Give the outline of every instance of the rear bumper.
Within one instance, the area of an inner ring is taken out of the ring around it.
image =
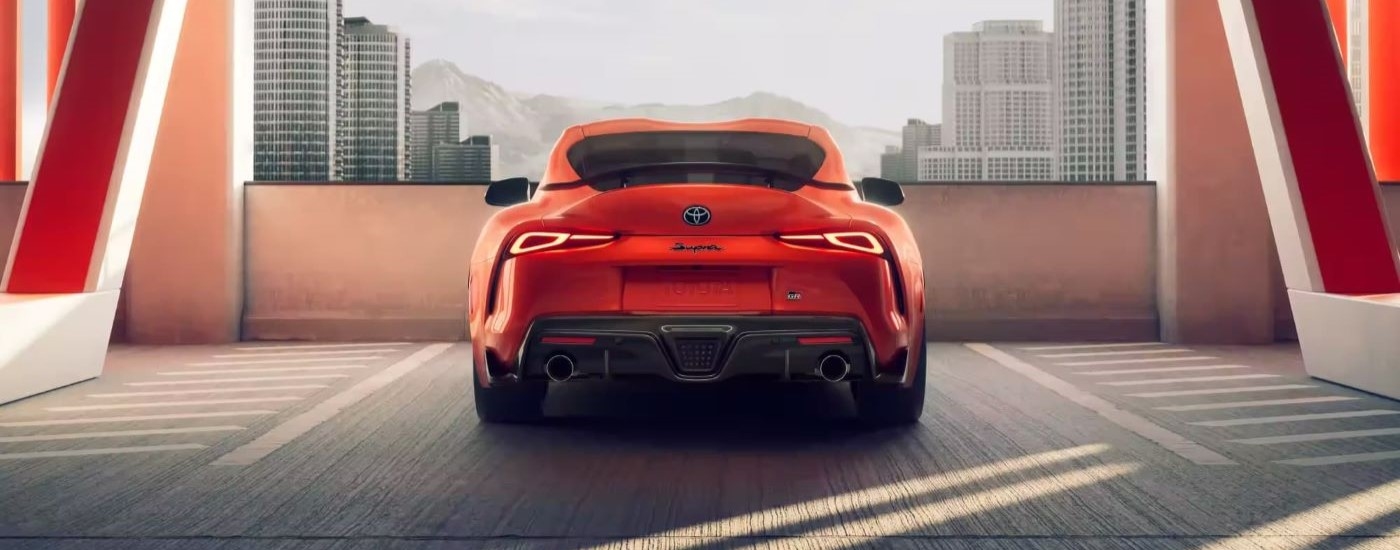
[[[606,246],[534,253],[501,259],[497,274],[473,280],[472,338],[483,349],[491,349],[507,371],[514,371],[531,327],[542,320],[569,317],[782,317],[840,317],[858,320],[880,366],[894,364],[896,352],[910,345],[909,335],[918,329],[910,326],[902,292],[897,292],[891,263],[888,258],[859,252],[817,250],[786,244],[771,236],[716,236],[697,239],[686,237],[627,235]],[[724,250],[711,253],[674,252],[677,241],[698,245],[716,244]]]
[[[712,382],[741,377],[788,381],[820,381],[816,367],[821,357],[837,353],[851,364],[847,379],[899,383],[903,368],[881,375],[872,347],[858,319],[842,317],[749,315],[745,316],[614,316],[558,317],[539,319],[530,326],[515,362],[522,368],[490,373],[494,383],[523,379],[546,380],[545,365],[549,358],[561,354],[573,360],[575,378],[659,378],[679,382]]]

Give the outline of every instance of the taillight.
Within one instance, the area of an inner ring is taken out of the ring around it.
[[[884,254],[884,248],[876,237],[868,233],[862,232],[830,232],[832,233],[791,235],[778,235],[779,239],[789,244],[808,247],[847,250],[879,255]]]
[[[584,247],[600,245],[615,239],[615,235],[585,234],[579,234],[559,232],[527,232],[516,238],[508,252],[513,255],[522,255],[542,251]]]

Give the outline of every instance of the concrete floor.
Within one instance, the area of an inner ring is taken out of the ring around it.
[[[542,426],[482,426],[472,412],[467,346],[462,344],[250,344],[220,347],[117,347],[104,377],[0,408],[0,548],[245,548],[670,547],[1169,548],[1400,548],[1400,404],[1305,377],[1296,347],[1071,347],[1060,344],[932,345],[928,405],[921,425],[906,429],[862,430],[850,422],[850,397],[840,385],[689,387],[582,384],[557,385],[547,406],[554,419]]]

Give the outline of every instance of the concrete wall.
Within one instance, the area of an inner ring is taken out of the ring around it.
[[[1151,186],[987,185],[927,185],[906,187],[908,202],[901,209],[920,238],[931,292],[931,334],[941,339],[1156,339],[1154,268],[1154,191]],[[481,186],[331,186],[257,185],[246,187],[246,279],[244,339],[435,339],[463,337],[467,262],[481,223],[493,210],[481,202]]]
[[[1386,208],[1389,225],[1392,237],[1392,242],[1400,246],[1400,184],[1395,185],[1387,185],[1382,187],[1382,199]]]
[[[255,185],[245,187],[245,308],[243,332],[244,339],[455,339],[465,337],[465,284],[470,254],[481,225],[492,209],[482,201],[484,186],[383,186],[369,185],[281,186]]]
[[[24,183],[0,181],[0,273],[3,273],[3,269],[8,260],[21,209],[25,198],[27,188]]]
[[[232,0],[202,0],[190,3],[176,54],[135,235],[125,281],[122,306],[125,317],[118,326],[128,341],[155,344],[216,343],[238,341],[242,309],[242,237],[241,232],[243,183],[252,177],[252,115],[235,111],[237,93],[252,94],[252,83],[235,76],[237,61],[246,54],[251,66],[251,47],[239,47],[242,40],[251,41],[251,32],[235,32],[235,9],[251,10],[245,3]]]
[[[1150,186],[1007,186],[931,185],[907,187],[909,202],[901,208],[920,237],[929,272],[933,336],[942,338],[1035,339],[1155,338],[1153,192]],[[480,202],[481,188],[460,186],[256,186],[247,187],[244,338],[412,338],[457,338],[462,336],[466,261],[482,220],[492,210]],[[0,184],[0,261],[5,260],[24,195],[23,185]],[[1396,241],[1400,243],[1400,185],[1382,189]],[[1291,333],[1291,312],[1281,299],[1276,304],[1280,338]]]
[[[932,185],[906,187],[908,202],[900,209],[917,234],[926,264],[926,282],[930,297],[930,334],[936,338],[1025,340],[1046,339],[1157,339],[1154,272],[1155,192],[1152,186],[998,185]]]
[[[1275,341],[1277,322],[1275,303],[1279,294],[1270,285],[1278,261],[1251,140],[1216,2],[1180,1],[1169,2],[1163,15],[1166,30],[1163,76],[1153,84],[1164,89],[1162,110],[1166,113],[1155,135],[1164,139],[1161,151],[1155,151],[1158,185],[1158,307],[1163,342],[1194,344],[1261,344]]]

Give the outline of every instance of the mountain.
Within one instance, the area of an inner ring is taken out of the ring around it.
[[[541,174],[550,149],[564,129],[575,124],[609,118],[644,117],[683,121],[702,121],[757,117],[788,119],[821,125],[830,131],[843,151],[849,169],[854,176],[874,176],[879,174],[879,157],[887,145],[899,145],[899,132],[843,124],[821,111],[792,99],[765,92],[759,92],[707,105],[677,105],[655,104],[628,105],[539,94],[513,92],[494,83],[466,73],[452,63],[444,60],[432,60],[413,70],[413,109],[423,110],[445,101],[459,102],[465,124],[471,134],[488,134],[501,146],[502,174],[538,178]]]

